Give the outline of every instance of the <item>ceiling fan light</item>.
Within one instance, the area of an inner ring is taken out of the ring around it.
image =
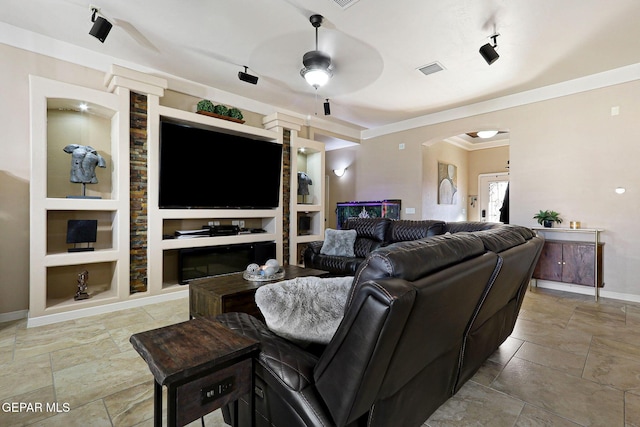
[[[326,69],[311,69],[305,68],[301,70],[301,75],[304,77],[308,84],[316,88],[324,86],[329,80],[331,76],[330,70]]]
[[[332,76],[332,73],[329,67],[331,66],[331,60],[329,56],[318,50],[306,52],[303,58],[303,63],[304,67],[300,73],[311,86],[317,88],[325,85]]]
[[[477,132],[477,136],[484,139],[493,137],[493,136],[497,135],[498,131],[499,130],[487,130],[483,131],[479,131]]]

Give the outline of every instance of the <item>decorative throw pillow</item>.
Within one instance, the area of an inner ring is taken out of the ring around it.
[[[355,257],[354,246],[357,235],[356,230],[343,230],[325,229],[325,237],[320,253],[324,255],[329,255],[351,257]]]
[[[264,285],[256,289],[255,300],[257,305],[264,317],[267,327],[276,334],[286,339],[302,344],[318,343],[323,344],[329,343],[343,318],[347,297],[353,281],[353,277],[335,277],[329,278],[307,277],[301,277],[293,279]]]

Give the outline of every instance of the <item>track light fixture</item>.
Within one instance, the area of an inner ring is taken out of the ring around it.
[[[478,50],[487,63],[490,65],[496,61],[499,57],[498,53],[496,52],[497,44],[496,38],[500,35],[496,33],[489,37],[493,40],[493,46],[490,42],[484,45]]]
[[[91,22],[94,22],[89,34],[97,38],[100,42],[104,43],[112,27],[112,24],[104,18],[96,15],[100,10],[96,8],[92,8]]]
[[[327,98],[324,103],[324,115],[326,116],[331,115],[329,99]]]
[[[241,71],[237,73],[240,80],[248,83],[256,85],[258,81],[258,77],[256,76],[251,75],[247,73],[248,67],[244,65],[244,72]]]
[[[320,15],[313,15],[310,17],[310,21],[315,30],[315,50],[305,53],[303,57],[303,63],[304,67],[300,72],[301,76],[304,77],[308,84],[316,88],[323,86],[327,83],[332,76],[332,72],[330,68],[331,64],[331,58],[326,54],[318,50],[318,29],[321,25],[323,21],[323,17]]]

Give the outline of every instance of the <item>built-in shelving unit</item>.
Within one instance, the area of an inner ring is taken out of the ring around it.
[[[290,243],[290,254],[289,265],[303,265],[302,253],[307,243],[323,239],[325,226],[325,181],[324,177],[325,163],[325,148],[324,143],[300,137],[293,131],[291,139],[291,182],[290,231],[289,235]],[[298,178],[299,173],[303,173],[302,181]]]
[[[108,93],[37,77],[30,76],[31,94],[30,275],[29,324],[36,323],[38,318],[93,307],[124,300],[129,297],[128,274],[128,151],[121,149],[120,142],[128,138],[128,91],[124,89]],[[106,168],[96,168],[97,184],[85,184],[83,196],[83,184],[70,182],[70,172],[73,155],[64,149],[71,144],[94,147],[106,162]],[[91,246],[94,250],[81,252],[69,252],[71,245],[67,243],[67,225],[69,220],[97,219],[97,240]],[[89,272],[88,289],[91,298],[76,301],[74,297],[78,289],[78,274],[85,270]]]
[[[280,205],[273,209],[159,209],[160,118],[230,134],[283,144],[283,128],[263,129],[159,105],[167,83],[162,79],[114,65],[104,81],[108,91],[91,89],[34,76],[30,77],[31,153],[30,203],[30,293],[28,326],[36,326],[115,310],[174,298],[186,293],[189,288],[178,284],[178,257],[181,249],[249,243],[274,242],[278,261],[283,262],[283,234],[282,181],[280,185]],[[136,154],[135,162],[144,161],[146,174],[146,217],[140,232],[139,223],[131,224],[135,217],[130,198],[130,165],[136,166],[130,151],[130,102],[138,97],[132,93],[146,94],[146,146],[142,155]],[[70,183],[71,154],[63,149],[70,144],[93,147],[104,158],[106,168],[96,168],[97,184]],[[69,220],[97,220],[97,241],[89,245],[92,250],[74,252],[66,240]],[[199,229],[210,224],[230,225],[235,224],[259,232],[213,237],[175,238],[175,230]],[[89,299],[76,299],[79,276],[85,270],[89,273],[88,287]],[[138,277],[146,281],[146,291],[132,286],[133,275],[142,271]],[[242,167],[242,159],[226,159],[219,167]],[[134,245],[143,248],[141,262],[133,263]],[[132,242],[132,231],[141,242]],[[224,183],[203,183],[202,185],[224,185]],[[82,111],[80,103],[88,108]]]
[[[277,257],[282,263],[282,206],[275,209],[160,209],[158,204],[159,162],[159,136],[160,120],[165,119],[241,136],[275,142],[282,143],[282,133],[272,130],[267,130],[155,104],[150,102],[148,106],[150,129],[149,141],[148,192],[148,249],[149,265],[163,268],[149,268],[148,275],[149,292],[154,293],[170,292],[184,289],[177,281],[177,253],[180,249],[259,242],[275,242]],[[246,228],[254,228],[265,229],[264,233],[251,233],[226,236],[175,238],[175,231],[197,229],[214,224],[219,225],[241,224]],[[242,167],[242,159],[229,159],[219,167]],[[209,183],[209,185],[224,185],[224,183]]]

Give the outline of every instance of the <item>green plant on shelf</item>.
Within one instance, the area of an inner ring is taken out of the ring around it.
[[[204,111],[214,113],[214,104],[209,100],[204,99],[204,100],[199,101],[197,105],[197,110],[200,111]]]
[[[563,221],[559,213],[552,210],[541,210],[532,217],[537,220],[540,225],[544,225],[546,227],[552,227],[554,222],[561,223]]]

